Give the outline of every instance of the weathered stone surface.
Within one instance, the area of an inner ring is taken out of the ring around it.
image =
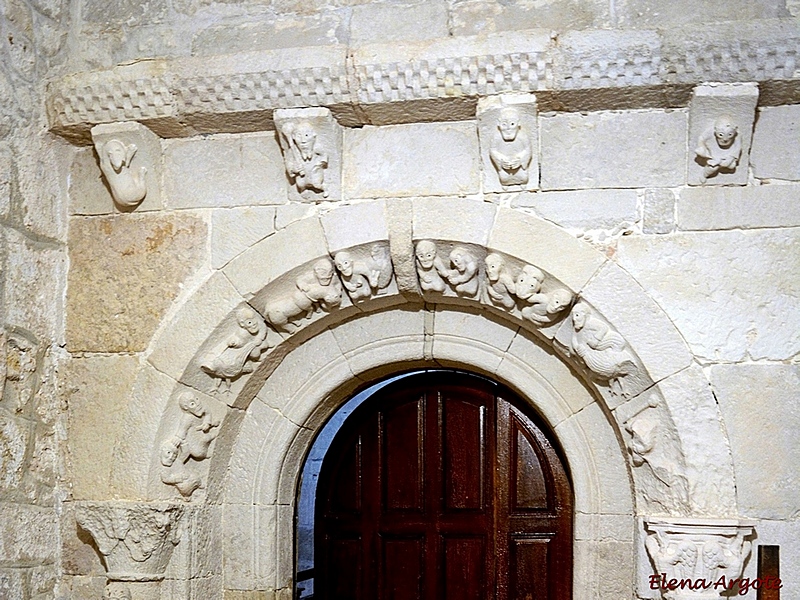
[[[224,207],[247,205],[268,205],[283,204],[287,202],[287,184],[281,152],[273,132],[246,135],[225,135],[211,136],[197,139],[168,141],[164,143],[165,203],[169,208]]]
[[[0,410],[0,491],[0,496],[4,496],[18,489],[22,481],[26,464],[25,458],[32,431],[32,424],[28,421],[3,410]]]
[[[115,212],[113,201],[111,194],[104,180],[98,164],[98,159],[94,147],[76,149],[70,169],[69,186],[69,214],[85,215],[104,214],[111,214]]]
[[[6,220],[9,215],[11,204],[12,172],[13,165],[11,149],[5,144],[0,144],[0,219]]]
[[[83,358],[73,358],[68,362],[65,377],[66,399],[69,409],[67,444],[70,457],[72,494],[75,500],[105,499],[108,493],[111,468],[110,456],[114,441],[120,433],[129,395],[134,382],[138,365],[138,358],[134,356],[96,356]],[[97,432],[102,430],[104,434],[100,437]]]
[[[44,508],[14,503],[2,502],[0,506],[0,563],[5,564],[23,563],[29,565],[53,562],[57,555],[57,548],[54,542],[57,538],[58,532],[58,519],[54,508]]]
[[[211,213],[211,267],[220,269],[232,259],[254,244],[271,234],[275,231],[275,207],[261,206],[250,206],[216,210]]]
[[[346,130],[344,146],[344,193],[347,198],[464,195],[478,192],[480,188],[480,165],[477,132],[473,123],[424,123]]]
[[[379,202],[360,203],[347,206],[342,206],[321,215],[320,220],[325,233],[329,250],[331,254],[343,249],[389,239],[389,234],[386,217],[384,200]]]
[[[624,0],[616,5],[618,26],[636,28],[673,28],[700,23],[715,23],[740,20],[749,22],[760,19],[772,19],[786,16],[784,4],[781,0],[727,0],[723,3],[698,3],[691,0],[675,0],[665,5],[653,4],[647,0]]]
[[[515,326],[509,326],[493,315],[474,309],[452,310],[438,308],[434,317],[432,354],[434,359],[444,364],[461,364],[467,367],[478,368],[490,373],[496,372],[517,331]]]
[[[739,231],[708,233],[690,233],[644,238],[626,237],[619,241],[617,257],[619,263],[642,285],[676,325],[695,355],[710,360],[738,361],[745,358],[782,360],[794,357],[800,350],[800,342],[796,334],[800,327],[800,289],[796,275],[800,270],[800,235],[795,229],[776,231]]]
[[[168,14],[168,5],[166,0],[158,0],[144,4],[130,4],[121,0],[114,0],[107,2],[96,0],[87,0],[82,16],[85,22],[101,25],[106,27],[121,26],[134,27],[162,22]]]
[[[675,229],[676,213],[676,201],[674,192],[669,189],[646,189],[644,192],[642,210],[642,232],[646,234],[659,234],[670,233]]]
[[[53,243],[37,241],[11,228],[5,228],[5,248],[6,254],[5,277],[9,284],[4,287],[5,322],[28,330],[42,340],[61,340],[63,336],[63,323],[64,319],[62,297],[59,291],[64,289],[67,266],[66,253],[63,247]]]
[[[730,441],[736,479],[736,488],[740,515],[770,519],[793,519],[800,499],[800,474],[797,467],[800,462],[800,448],[796,442],[795,432],[800,428],[800,409],[793,400],[800,397],[800,366],[776,364],[743,364],[739,365],[716,365],[711,368],[711,383],[721,411]]]
[[[413,240],[447,240],[486,245],[497,214],[497,207],[492,204],[468,199],[434,198],[415,198],[413,202]]]
[[[756,105],[758,98],[758,87],[754,82],[740,84],[708,84],[697,86],[694,90],[690,107],[689,130],[689,152],[687,172],[688,183],[694,185],[715,185],[746,184],[748,179],[749,155]],[[711,162],[722,157],[729,157],[738,153],[736,163],[729,169],[720,170],[709,165],[706,160],[697,154],[698,149],[702,152],[712,151],[714,157]],[[715,136],[716,129],[724,122],[724,126],[731,125],[737,129],[729,148],[725,149],[718,145]]]
[[[484,33],[537,28],[560,31],[606,26],[610,23],[609,7],[605,3],[594,0],[578,0],[565,4],[550,0],[535,4],[521,0],[514,0],[502,3],[482,0],[467,2],[457,2],[451,6],[451,23],[452,35],[472,35]]]
[[[444,0],[427,0],[422,2],[398,4],[386,3],[367,3],[354,7],[350,23],[350,40],[355,44],[383,43],[393,41],[411,41],[448,37],[448,3]],[[425,27],[419,27],[422,22]]]
[[[162,316],[181,288],[183,282],[205,260],[206,224],[200,219],[190,214],[160,215],[134,215],[112,217],[74,217],[71,223],[69,240],[70,260],[69,290],[67,296],[67,344],[71,351],[143,351]]]
[[[769,185],[738,187],[685,188],[681,190],[677,206],[677,218],[679,230],[715,230],[740,228],[745,229],[765,227],[789,227],[800,226],[800,185]]]
[[[543,190],[574,189],[598,187],[622,188],[652,186],[667,187],[681,185],[685,177],[683,166],[685,164],[687,115],[684,110],[654,111],[643,110],[625,112],[563,113],[540,116],[541,136],[541,186]]]
[[[783,106],[761,107],[758,112],[758,117],[753,137],[751,160],[754,176],[761,179],[777,179],[800,180],[800,105],[792,104]]]
[[[511,207],[532,208],[540,217],[563,227],[581,229],[611,229],[625,223],[631,224],[637,220],[637,191],[628,189],[612,190],[599,189],[593,190],[529,193],[521,194],[512,200]]]

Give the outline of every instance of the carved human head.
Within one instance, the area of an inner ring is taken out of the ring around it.
[[[422,240],[416,243],[415,254],[418,262],[423,269],[430,269],[433,267],[437,254],[437,248],[435,242],[428,240]]]
[[[723,115],[716,120],[714,124],[714,135],[719,146],[724,149],[729,148],[733,143],[738,133],[738,128],[729,116]]]
[[[334,274],[334,267],[330,260],[324,258],[319,260],[314,264],[313,269],[316,278],[319,284],[325,286],[330,284]]]
[[[472,258],[468,250],[462,247],[455,247],[451,252],[449,256],[451,262],[460,273],[466,270],[468,262],[472,261]]]
[[[517,277],[515,282],[516,294],[520,299],[526,299],[537,293],[541,290],[541,286],[544,280],[544,274],[537,268],[531,265],[525,265]]]
[[[161,449],[161,453],[160,460],[162,465],[166,467],[171,467],[174,463],[178,456],[181,443],[181,440],[172,437],[169,441],[165,442]]]
[[[252,335],[256,335],[260,329],[260,321],[256,312],[252,309],[246,306],[239,309],[236,316],[238,325]]]
[[[486,256],[485,262],[486,268],[486,274],[490,281],[495,282],[499,279],[501,273],[504,267],[504,258],[495,253],[491,253]]]
[[[123,167],[127,167],[135,151],[135,145],[127,146],[121,141],[116,139],[107,141],[104,147],[104,151],[108,157],[110,164],[116,173],[120,173]]]
[[[577,302],[572,310],[572,318],[574,329],[579,332],[585,325],[589,313],[588,308],[589,307],[582,302]]]
[[[353,273],[353,260],[349,252],[345,251],[339,251],[334,258],[334,262],[337,269],[344,277],[350,277]]]
[[[515,140],[518,133],[521,128],[520,115],[517,109],[510,107],[505,107],[499,112],[498,126],[502,139],[507,142],[510,142]]]
[[[546,309],[548,314],[556,314],[566,308],[572,302],[572,294],[568,290],[561,288],[554,290],[550,296]]]
[[[190,392],[182,392],[179,396],[178,400],[179,406],[182,410],[198,418],[202,418],[205,414],[205,409],[195,395]]]
[[[310,122],[306,121],[300,121],[295,126],[292,133],[293,140],[298,147],[302,149],[307,149],[313,146],[314,141],[316,137],[316,133]]]

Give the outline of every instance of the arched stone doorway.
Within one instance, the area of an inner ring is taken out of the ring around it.
[[[407,374],[377,386],[343,423],[326,452],[316,492],[314,598],[525,598],[543,595],[554,600],[572,598],[572,492],[564,463],[527,403],[490,379],[456,371],[434,370]],[[320,435],[327,438],[327,426]]]

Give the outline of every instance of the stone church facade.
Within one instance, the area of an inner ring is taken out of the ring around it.
[[[757,578],[778,548],[783,599],[799,597],[800,507],[800,371],[800,4],[793,0],[658,3],[641,1],[344,0],[99,2],[95,0],[4,0],[0,25],[0,495],[0,599],[266,600],[295,598],[298,493],[304,461],[320,429],[352,395],[386,378],[414,370],[451,369],[487,376],[522,397],[549,428],[567,466],[573,493],[573,598],[585,599],[722,598],[722,590],[660,590],[650,585],[654,573],[677,579]]]

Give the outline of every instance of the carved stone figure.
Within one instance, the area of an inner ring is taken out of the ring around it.
[[[325,172],[328,165],[328,156],[322,145],[312,124],[305,120],[287,122],[281,127],[279,137],[288,176],[295,185],[300,193],[310,190],[321,193],[323,197],[327,198],[329,194],[325,184]]]
[[[509,310],[513,309],[516,305],[515,295],[515,283],[514,278],[507,266],[503,257],[495,253],[490,253],[485,257],[485,262],[487,282],[485,288],[484,301],[490,304]]]
[[[556,321],[565,311],[571,303],[573,298],[572,293],[563,288],[559,288],[547,293],[538,292],[526,297],[522,294],[517,296],[527,303],[521,307],[522,317],[537,325],[548,325]]]
[[[115,202],[124,207],[134,207],[141,203],[147,193],[146,177],[147,171],[146,167],[142,166],[138,170],[131,167],[131,162],[137,151],[137,146],[132,143],[127,145],[118,139],[111,139],[104,144],[100,152],[100,167],[110,188]]]
[[[299,322],[301,318],[310,318],[316,310],[329,311],[340,306],[342,298],[342,290],[341,283],[335,275],[335,269],[333,263],[328,259],[324,258],[317,261],[310,271],[298,277],[295,282],[295,288],[291,295],[275,299],[267,303],[266,308],[267,317],[271,325],[288,333],[293,333],[301,327]]]
[[[243,374],[252,372],[254,368],[250,361],[257,361],[266,348],[267,326],[261,317],[251,308],[247,306],[242,306],[236,312],[237,329],[226,338],[206,357],[201,365],[201,369],[217,380],[217,390],[224,381],[226,386],[225,391],[229,393],[232,380]]]
[[[529,180],[529,169],[532,158],[532,146],[529,136],[522,128],[520,115],[517,109],[510,107],[506,107],[500,110],[496,131],[493,137],[490,149],[490,157],[502,186],[526,185]]]
[[[579,301],[572,309],[573,333],[571,339],[571,350],[582,359],[589,370],[601,380],[607,381],[613,394],[627,397],[628,393],[625,384],[625,377],[636,372],[637,368],[632,354],[622,336],[593,314],[587,305]]]
[[[388,287],[392,281],[393,273],[393,267],[389,248],[387,245],[375,243],[370,250],[370,254],[372,263],[370,268],[374,271],[377,271],[377,289],[382,290]]]
[[[91,534],[102,557],[110,580],[121,581],[155,581],[162,578],[174,548],[180,541],[180,523],[184,510],[182,506],[162,503],[152,504],[125,502],[88,502],[77,505],[76,519],[81,528]]]
[[[162,446],[161,463],[166,469],[162,474],[161,481],[168,485],[174,485],[183,496],[190,497],[196,489],[202,487],[202,479],[189,463],[190,459],[201,461],[210,457],[210,446],[219,433],[220,422],[204,404],[200,399],[190,392],[183,392],[177,400],[182,413],[178,427],[172,437]]]
[[[16,333],[0,333],[0,401],[8,400],[9,409],[15,412],[20,412],[29,403],[36,391],[36,377],[38,344]]]
[[[668,581],[674,579],[678,582],[689,580],[694,584],[700,579],[700,585],[678,585],[674,590],[662,589],[663,598],[667,600],[709,600],[729,597],[730,592],[727,588],[731,581],[741,577],[744,565],[751,551],[751,543],[743,538],[752,534],[752,526],[740,524],[735,521],[720,521],[701,519],[691,521],[683,519],[674,523],[658,519],[645,519],[646,535],[645,546],[655,568],[656,578],[662,582],[662,574]],[[721,586],[713,586],[724,576]]]
[[[545,278],[541,270],[531,265],[525,265],[517,276],[515,283],[515,295],[519,298],[525,300],[540,292],[542,284]]]
[[[721,172],[731,173],[735,171],[741,156],[742,148],[741,140],[738,134],[738,127],[726,114],[715,120],[713,127],[704,132],[700,137],[695,151],[698,161],[703,164],[702,183]]]
[[[470,298],[475,298],[478,294],[479,289],[478,264],[477,260],[470,251],[463,247],[458,246],[453,249],[450,254],[450,263],[453,268],[445,271],[444,275],[448,282],[459,296]]]
[[[438,250],[436,245],[433,241],[427,240],[420,240],[415,247],[416,267],[420,286],[423,291],[431,291],[440,293],[444,292],[447,286],[442,276],[448,271],[442,259],[438,255]]]
[[[370,298],[378,288],[381,272],[371,259],[369,265],[366,262],[354,259],[351,253],[347,251],[339,251],[334,258],[334,263],[339,273],[344,287],[347,291],[349,296],[354,303]]]

